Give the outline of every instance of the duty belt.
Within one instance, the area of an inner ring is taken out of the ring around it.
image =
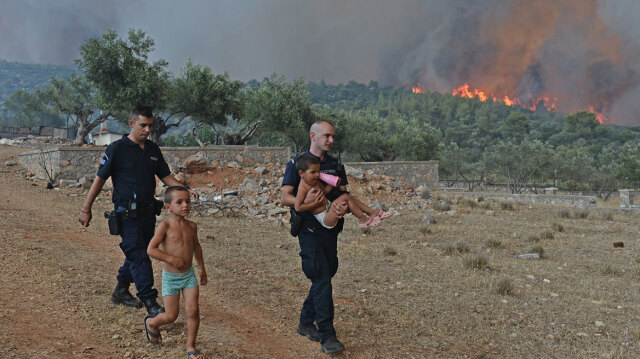
[[[151,205],[146,205],[139,208],[135,210],[131,210],[127,209],[123,211],[117,211],[117,212],[120,216],[137,217],[138,217],[150,214],[154,214],[156,210],[156,208],[155,204],[149,204]]]

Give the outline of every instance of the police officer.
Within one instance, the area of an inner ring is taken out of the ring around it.
[[[344,346],[337,338],[333,323],[334,315],[334,309],[331,280],[337,271],[338,266],[337,247],[337,235],[342,230],[343,218],[333,229],[327,229],[320,225],[310,212],[298,213],[292,210],[292,216],[299,216],[302,220],[302,226],[298,234],[303,271],[306,277],[311,280],[311,286],[307,297],[302,307],[297,332],[313,341],[320,341],[322,350],[329,354],[344,350]],[[335,199],[345,190],[348,182],[344,168],[339,160],[327,154],[332,147],[335,130],[332,124],[326,121],[317,121],[311,127],[310,131],[311,145],[306,152],[319,158],[321,172],[339,176],[341,180],[341,186],[327,195],[328,200],[332,201],[330,209],[340,217],[344,215],[348,208],[347,200],[339,202]],[[289,207],[294,207],[297,190],[300,179],[295,167],[297,157],[288,162],[286,167],[281,192],[281,203]],[[311,190],[307,196],[305,202],[324,195],[320,190]]]
[[[155,229],[155,216],[156,202],[154,196],[156,185],[155,175],[167,186],[183,185],[172,176],[158,145],[147,139],[153,124],[152,108],[147,106],[137,106],[131,112],[129,122],[131,132],[108,146],[100,163],[97,175],[87,195],[79,216],[79,221],[84,227],[88,226],[92,218],[91,206],[108,178],[112,177],[113,187],[112,202],[120,220],[122,241],[120,247],[126,258],[117,275],[117,285],[111,297],[112,303],[139,308],[144,304],[150,316],[154,316],[165,310],[156,301],[158,293],[155,288],[151,261],[146,251]],[[129,291],[130,282],[135,283],[139,300],[133,297]],[[197,193],[190,190],[191,194],[197,199]]]

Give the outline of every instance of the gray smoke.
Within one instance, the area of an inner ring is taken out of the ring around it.
[[[517,98],[525,104],[543,96],[556,100],[559,111],[570,112],[591,107],[607,114],[615,124],[639,124],[636,114],[640,112],[640,45],[639,2],[632,0],[534,0],[395,0],[222,0],[218,1],[122,0],[92,1],[72,0],[43,1],[31,0],[3,0],[0,11],[0,59],[39,63],[72,63],[78,56],[78,48],[86,38],[98,36],[111,27],[123,36],[130,27],[144,29],[156,42],[155,56],[167,59],[176,75],[190,57],[194,62],[208,65],[216,72],[228,71],[232,77],[241,80],[260,79],[276,71],[291,78],[303,75],[310,80],[337,83],[353,80],[366,83],[374,79],[381,84],[407,88],[419,81],[425,90],[449,93],[455,88],[465,83],[488,92],[499,98],[504,95]]]

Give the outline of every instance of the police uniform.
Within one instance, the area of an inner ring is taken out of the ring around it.
[[[331,229],[323,228],[309,211],[297,214],[305,220],[298,236],[300,247],[300,255],[302,262],[302,269],[306,277],[311,280],[312,284],[307,297],[304,302],[300,316],[300,326],[312,325],[315,321],[318,328],[318,335],[322,343],[326,338],[337,335],[333,326],[334,312],[331,278],[336,274],[338,268],[337,243],[338,234],[342,229],[344,220],[340,219],[337,225]],[[341,181],[340,185],[348,185],[348,180],[343,167],[339,160],[325,153],[324,158],[320,159],[320,172],[340,177]],[[294,186],[293,196],[295,196],[301,179],[295,167],[295,162],[299,155],[287,163],[282,185]],[[333,200],[342,193],[339,189],[335,189],[326,198]],[[307,150],[306,154],[314,155]]]
[[[158,293],[154,286],[154,281],[151,261],[147,253],[147,248],[155,229],[155,212],[149,209],[156,204],[154,196],[156,184],[155,175],[162,179],[170,174],[170,170],[158,146],[147,139],[143,149],[125,135],[120,139],[114,142],[106,150],[98,170],[97,176],[103,179],[112,178],[113,188],[112,198],[115,210],[121,213],[122,230],[120,247],[126,257],[124,263],[119,269],[117,279],[119,283],[135,283],[138,297],[143,301],[157,298]],[[128,211],[131,202],[135,202],[140,214],[135,219]]]

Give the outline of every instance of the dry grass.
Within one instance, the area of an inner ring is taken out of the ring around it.
[[[501,295],[512,295],[514,290],[514,287],[513,280],[510,279],[505,277],[503,277],[499,279],[495,281],[494,280],[492,287],[494,292]]]
[[[550,230],[546,230],[540,233],[540,238],[545,239],[554,239],[554,232]]]
[[[556,232],[562,232],[564,231],[564,227],[563,225],[556,222],[553,222],[551,226],[552,230]]]
[[[483,254],[475,253],[471,253],[463,256],[463,264],[464,268],[469,269],[475,269],[482,270],[488,268],[489,263],[488,257]]]

